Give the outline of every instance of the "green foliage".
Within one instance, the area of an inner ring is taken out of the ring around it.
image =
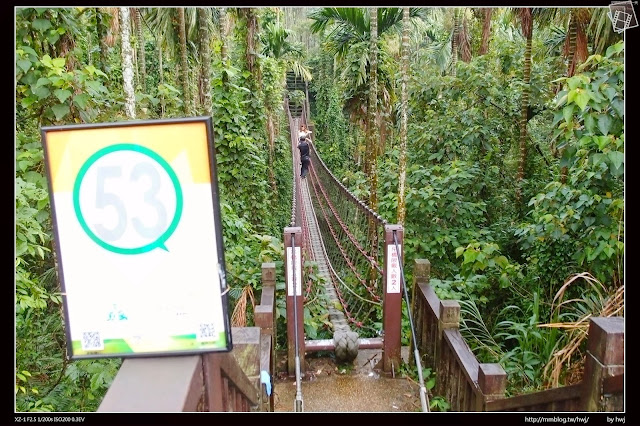
[[[624,170],[623,87],[623,64],[614,58],[621,52],[622,44],[610,46],[606,58],[594,54],[581,66],[582,72],[570,78],[562,78],[566,88],[558,94],[555,121],[557,125],[556,137],[560,140],[559,146],[564,152],[560,165],[568,168],[567,181],[553,181],[528,202],[532,209],[530,222],[522,224],[516,233],[523,248],[527,251],[532,268],[538,274],[553,276],[561,281],[577,270],[588,270],[601,281],[615,285],[623,280],[619,266],[624,253],[624,207],[622,174]]]
[[[527,305],[525,309],[513,305],[505,307],[499,315],[511,318],[500,321],[496,325],[495,339],[501,342],[503,350],[499,361],[509,376],[509,387],[508,392],[520,392],[524,389],[540,389],[544,383],[543,368],[551,359],[553,352],[558,346],[561,338],[557,329],[539,328],[540,320],[540,302],[539,293],[535,292],[532,303]]]
[[[407,190],[406,194],[407,222],[411,222],[413,226],[405,233],[405,243],[408,258],[428,258],[435,265],[434,269],[444,276],[457,273],[458,267],[453,263],[455,249],[474,240],[489,238],[489,233],[484,227],[486,223],[486,205],[479,195],[481,188],[480,169],[475,165],[465,161],[455,160],[438,165],[411,165],[407,171]],[[380,204],[380,209],[389,208],[389,217],[395,210],[395,200],[389,202],[388,195]],[[386,173],[382,169],[380,175],[383,182],[380,186],[386,194],[395,193],[387,189]],[[424,236],[429,234],[430,238],[425,240]],[[391,182],[389,189],[396,186]]]
[[[456,257],[462,256],[461,272],[456,278],[454,285],[466,293],[466,298],[493,305],[500,299],[499,290],[507,289],[511,284],[511,280],[522,279],[521,266],[512,263],[504,256],[500,254],[497,244],[493,243],[481,243],[473,241],[465,247],[456,247]]]
[[[353,136],[348,132],[348,123],[342,109],[343,95],[335,82],[332,75],[333,62],[324,57],[316,66],[317,70],[316,77],[310,86],[310,95],[314,100],[311,113],[316,124],[313,140],[321,153],[323,161],[335,173],[342,176],[342,171],[353,167],[352,157],[354,146]]]
[[[213,122],[218,172],[218,180],[221,187],[221,199],[226,202],[236,211],[246,211],[252,224],[258,226],[265,231],[271,231],[270,216],[267,212],[268,200],[267,194],[268,188],[267,183],[266,154],[263,148],[264,142],[256,140],[256,135],[251,133],[251,128],[246,124],[252,121],[244,107],[243,94],[249,90],[236,84],[225,85],[220,77],[212,78],[213,104]]]
[[[108,92],[102,83],[102,78],[107,76],[101,71],[90,64],[79,70],[65,71],[65,58],[51,58],[47,53],[40,58],[33,49],[28,46],[17,46],[16,51],[16,75],[18,82],[16,88],[16,102],[22,107],[22,111],[37,111],[40,115],[41,122],[45,124],[61,123],[69,114],[75,122],[91,122],[97,118],[99,111],[98,106],[105,103],[105,96]],[[26,117],[19,113],[20,118]]]

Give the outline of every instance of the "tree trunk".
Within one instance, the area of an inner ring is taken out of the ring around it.
[[[568,57],[567,76],[571,77],[575,74],[576,58],[576,51],[577,29],[577,24],[576,19],[574,15],[570,16],[569,31],[569,42],[567,55]]]
[[[401,118],[400,141],[399,175],[398,194],[397,219],[397,224],[404,225],[406,212],[405,195],[406,166],[407,158],[408,109],[408,94],[407,90],[409,70],[409,7],[404,7],[403,12],[402,52],[401,67],[401,76],[402,80],[401,87]]]
[[[247,8],[245,12],[247,28],[247,45],[246,58],[248,69],[251,73],[254,79],[253,80],[256,89],[261,88],[261,77],[256,59],[257,59],[256,43],[258,28],[258,24],[256,12],[253,8]]]
[[[369,7],[370,15],[370,46],[369,50],[370,64],[369,92],[368,119],[368,143],[367,156],[369,163],[369,168],[370,174],[369,176],[370,188],[369,207],[376,211],[377,206],[377,174],[376,165],[377,161],[378,129],[376,125],[377,119],[377,35],[378,28],[377,17],[377,7]]]
[[[181,81],[183,92],[183,110],[186,115],[191,115],[191,105],[188,73],[189,75],[187,56],[186,33],[185,10],[183,6],[178,9],[179,39],[180,43],[181,65]]]
[[[99,44],[99,69],[108,74],[109,70],[107,65],[108,53],[109,47],[106,41],[107,31],[107,27],[103,13],[102,8],[95,8],[96,20],[96,27]]]
[[[519,206],[522,200],[522,186],[525,175],[525,167],[527,152],[527,132],[528,112],[530,92],[530,82],[532,43],[532,33],[533,25],[530,8],[526,8],[521,12],[522,28],[523,34],[526,39],[526,45],[524,54],[523,85],[521,104],[520,131],[519,147],[520,151],[519,165],[516,186],[516,202]]]
[[[164,85],[163,59],[162,41],[161,37],[158,37],[157,40],[158,59],[159,67],[159,81],[161,85]],[[161,118],[164,117],[166,107],[165,102],[164,94],[161,94]]]
[[[209,20],[210,16],[208,8],[199,8],[198,13],[200,40],[199,39],[201,58],[202,88],[203,92],[203,105],[205,113],[210,116],[213,114],[212,109],[211,82],[211,54],[210,43]]]
[[[142,22],[141,13],[139,8],[131,8],[133,15],[135,26],[137,39],[138,55],[138,59],[139,79],[141,90],[145,93],[147,92],[146,81],[146,65],[145,44],[143,34]]]
[[[277,186],[274,171],[275,147],[275,133],[273,121],[273,114],[271,111],[267,111],[267,120],[266,124],[269,147],[269,178],[271,185],[274,197],[277,197]]]
[[[481,46],[478,55],[485,55],[488,51],[489,44],[491,33],[491,18],[494,8],[483,8],[484,16],[482,38]]]
[[[125,111],[127,116],[131,119],[135,119],[135,97],[133,81],[134,77],[133,60],[133,50],[130,41],[130,37],[131,29],[129,17],[129,8],[121,6],[120,11],[121,20],[120,24],[121,30],[121,49],[123,77],[124,82],[125,104]]]
[[[377,80],[378,48],[377,44],[378,30],[377,7],[369,7],[370,21],[370,44],[369,51],[370,67],[369,88],[367,136],[367,142],[368,148],[365,154],[366,160],[369,164],[369,179],[370,187],[369,206],[373,211],[377,211],[377,161],[378,139],[378,130],[376,125],[378,96],[377,91]],[[370,217],[368,225],[368,239],[371,250],[371,254],[374,259],[378,257],[378,238],[376,222]],[[369,280],[371,286],[375,281],[375,270],[372,266],[369,272]]]
[[[462,21],[458,31],[460,55],[461,60],[467,63],[471,61],[472,57],[470,41],[470,37],[468,31],[467,19],[466,17],[465,8],[463,8],[460,13],[463,17],[458,19],[460,25],[460,20]]]
[[[309,124],[310,117],[310,105],[309,96],[308,85],[307,81],[304,81],[305,87],[305,99],[306,117],[305,122],[307,123],[307,127],[310,123]]]
[[[458,54],[458,43],[459,21],[459,9],[455,7],[454,12],[454,25],[452,39],[452,48],[451,71],[451,75],[455,77],[456,73]]]
[[[221,40],[221,60],[223,69],[226,69],[228,65],[227,40],[227,35],[228,19],[229,19],[226,8],[222,7],[220,10],[220,17],[219,22],[220,28],[219,28]],[[228,78],[226,72],[222,72],[222,80],[223,84],[227,84]]]

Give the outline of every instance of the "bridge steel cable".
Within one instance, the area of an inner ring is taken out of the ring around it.
[[[325,200],[327,203],[327,208],[320,202],[318,204],[320,205],[322,212],[322,216],[329,228],[329,230],[337,247],[338,247],[350,269],[363,287],[366,287],[369,293],[373,298],[373,300],[366,299],[359,295],[345,283],[341,281],[342,285],[355,296],[359,298],[363,301],[378,305],[381,305],[381,298],[375,293],[373,289],[367,286],[366,279],[361,276],[349,255],[345,250],[340,240],[329,219],[327,210],[331,206],[329,200]],[[317,194],[321,189],[316,188],[321,185],[316,181],[313,182],[313,187],[317,200],[321,196]],[[312,166],[312,173],[315,179],[317,176]]]
[[[310,170],[313,177],[315,196],[313,200],[318,223],[325,241],[334,241],[326,246],[329,261],[342,277],[342,282],[350,284],[340,292],[344,295],[354,293],[373,302],[382,301],[382,279],[384,271],[380,265],[383,265],[384,228],[386,221],[368,207],[341,184],[324,163],[311,142],[310,146],[311,162]],[[375,325],[381,323],[381,309],[364,309],[360,306],[360,314],[351,321],[367,337],[373,337],[383,332]],[[371,227],[373,223],[374,244],[371,246]],[[347,300],[347,304],[354,303],[354,300]],[[363,247],[371,247],[369,252]]]
[[[381,302],[377,302],[358,294],[356,286],[349,286],[340,276],[331,265],[331,263],[328,263],[331,273],[330,277],[331,279],[332,288],[342,307],[343,311],[347,317],[349,323],[360,329],[364,325],[360,319],[369,315],[375,310],[375,305],[381,306]],[[326,257],[326,246],[320,234],[321,244]],[[322,206],[322,215],[327,221],[327,210]],[[332,231],[332,235],[336,244],[341,244],[336,238],[335,232]],[[314,186],[318,185],[314,183]]]
[[[306,284],[304,288],[304,303],[314,303],[320,296],[320,289],[312,286],[313,281],[309,277],[313,267],[310,265],[305,266],[306,260],[315,260],[313,253],[309,248],[310,235],[309,230],[308,221],[303,219],[306,217],[305,205],[302,193],[303,186],[301,182],[300,173],[300,160],[299,151],[297,147],[298,140],[297,133],[299,126],[299,117],[293,117],[289,107],[288,99],[285,98],[284,105],[288,118],[289,123],[292,159],[292,176],[293,174],[292,207],[291,218],[289,226],[294,227],[300,227],[302,231],[302,242],[303,280]]]
[[[319,285],[313,287],[309,274],[314,267],[310,264],[303,268],[303,279],[307,284],[305,291],[305,305],[323,300],[329,312],[329,320],[331,324],[333,333],[333,341],[336,357],[348,361],[353,359],[357,356],[358,344],[358,334],[352,331],[349,325],[358,323],[355,318],[345,318],[344,307],[348,302],[343,298],[338,297],[332,284],[334,280],[330,272],[333,268],[320,241],[321,236],[313,209],[308,183],[312,178],[309,174],[305,180],[300,178],[300,154],[297,148],[300,117],[293,117],[287,101],[285,99],[285,106],[288,115],[291,134],[291,143],[294,179],[294,188],[292,198],[292,209],[291,224],[301,228],[303,240],[302,247],[302,259],[313,259],[318,269],[318,275],[324,278],[325,286]],[[342,308],[335,307],[339,304]]]
[[[358,294],[353,290],[342,280],[340,276],[335,270],[329,262],[328,266],[331,273],[331,277],[332,283],[334,288],[338,294],[339,298],[342,300],[340,288],[344,288],[350,292],[354,297],[359,298],[362,302],[376,304],[380,305],[382,303],[367,299],[363,297]],[[323,239],[320,233],[319,237],[324,256],[328,259],[328,255],[326,251],[326,246]],[[314,209],[312,205],[311,208],[313,217],[316,217],[317,214]],[[323,210],[323,215],[326,220],[326,215]],[[315,183],[313,186],[315,191]]]

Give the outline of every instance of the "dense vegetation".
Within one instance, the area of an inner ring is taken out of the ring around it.
[[[322,47],[310,60],[315,70],[312,88],[318,144],[329,166],[361,197],[391,223],[405,224],[406,266],[419,257],[431,260],[433,285],[441,298],[461,300],[463,333],[482,362],[499,362],[509,374],[509,392],[516,393],[579,380],[588,315],[623,315],[624,212],[623,193],[624,150],[623,47],[605,25],[599,9],[412,9],[403,19],[395,9],[378,9],[378,55],[377,79],[371,79],[368,17],[376,11],[326,8],[310,15],[311,28],[322,36]],[[381,128],[378,146],[367,144],[367,127]],[[374,105],[367,97],[370,81],[377,81],[378,100]],[[377,169],[366,168],[366,157],[377,157]],[[370,121],[366,109],[379,109],[374,121]],[[403,23],[411,36],[401,40]]]
[[[118,369],[119,359],[68,362],[59,285],[56,278],[49,201],[40,136],[40,126],[207,115],[212,115],[233,324],[251,324],[254,293],[260,290],[260,263],[275,260],[282,281],[282,231],[291,218],[291,161],[287,123],[282,107],[286,72],[294,72],[308,81],[315,140],[325,162],[347,186],[390,222],[405,226],[405,266],[423,257],[432,263],[432,282],[441,298],[459,299],[463,308],[463,330],[475,353],[485,362],[500,362],[508,373],[511,394],[579,380],[587,315],[623,315],[624,263],[624,50],[603,9],[341,8],[65,8],[17,8],[16,13],[16,260],[16,411],[95,411]],[[304,319],[308,330],[319,328],[322,312],[313,311]],[[371,27],[370,16],[379,17]]]

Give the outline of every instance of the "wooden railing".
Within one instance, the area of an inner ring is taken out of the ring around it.
[[[425,366],[436,370],[436,383],[435,394],[445,397],[453,411],[623,411],[624,389],[624,318],[591,318],[585,365],[584,380],[578,384],[508,398],[504,397],[508,377],[500,364],[484,364],[479,362],[459,332],[460,306],[457,301],[439,299],[429,284],[430,276],[430,264],[428,260],[420,259],[415,261],[412,303],[412,310],[417,338],[411,342],[410,354],[417,347]]]
[[[413,301],[412,309],[416,332],[416,342],[412,342],[411,354],[416,346],[423,359],[425,368],[431,366],[436,372],[436,386],[435,393],[445,397],[449,403],[452,411],[482,411],[488,401],[502,397],[506,383],[506,374],[499,364],[480,364],[460,334],[459,330],[460,306],[457,301],[440,300],[429,284],[430,264],[426,259],[415,260],[414,270]]]
[[[263,285],[261,304],[256,307],[255,315],[257,327],[232,328],[233,351],[226,353],[212,353],[200,355],[125,359],[97,412],[169,412],[192,411],[274,411],[273,388],[269,397],[266,391],[266,385],[261,382],[261,371],[266,371],[271,379],[275,371],[275,264],[266,262],[262,267]]]

